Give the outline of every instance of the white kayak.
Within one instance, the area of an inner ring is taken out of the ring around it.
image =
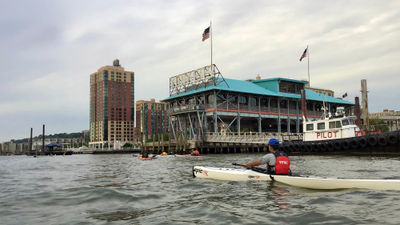
[[[218,180],[233,181],[246,181],[250,180],[271,181],[273,180],[284,184],[303,188],[328,190],[341,189],[349,189],[353,188],[360,189],[387,190],[400,190],[400,180],[372,179],[344,179],[332,178],[310,177],[291,176],[283,175],[271,175],[254,171],[249,169],[242,168],[238,169],[234,168],[222,168],[198,166],[193,166],[193,175],[194,177]]]

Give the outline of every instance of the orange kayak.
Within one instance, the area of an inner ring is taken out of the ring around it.
[[[142,156],[138,156],[139,159],[142,160],[152,160],[154,158],[149,158],[151,157],[147,158],[143,158]]]

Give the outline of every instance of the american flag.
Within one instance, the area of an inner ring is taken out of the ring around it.
[[[209,27],[205,29],[202,35],[202,41],[204,41],[209,38],[210,32],[210,27]]]
[[[308,48],[308,46],[304,51],[299,60],[299,61],[303,61],[301,60],[307,56]]]

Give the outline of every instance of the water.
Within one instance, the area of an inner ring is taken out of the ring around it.
[[[230,167],[232,162],[241,163],[249,162],[262,154],[252,154],[210,155],[199,157],[165,157],[150,161],[142,161],[128,154],[119,155],[98,155],[46,156],[38,157],[18,156],[0,157],[0,224],[322,224],[400,224],[399,213],[400,191],[351,190],[321,191],[304,189],[272,183],[256,181],[246,182],[229,182],[205,180],[192,177],[191,166],[196,165]],[[385,178],[400,179],[400,158],[317,156],[292,156],[292,169],[296,174],[356,178]]]

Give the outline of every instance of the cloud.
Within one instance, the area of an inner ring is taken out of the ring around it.
[[[0,126],[9,130],[0,129],[0,141],[27,135],[30,124],[49,123],[50,132],[67,132],[88,129],[89,119],[89,75],[104,65],[109,65],[117,57],[125,69],[136,73],[135,100],[155,98],[159,100],[168,97],[168,81],[169,77],[208,65],[210,61],[210,40],[201,42],[201,35],[212,19],[213,29],[213,60],[225,77],[237,79],[255,78],[258,74],[264,78],[280,76],[297,79],[307,79],[307,59],[299,63],[299,58],[306,45],[310,47],[310,70],[312,86],[334,90],[338,96],[348,91],[350,100],[360,95],[360,79],[368,79],[370,111],[378,111],[386,108],[399,110],[394,96],[400,96],[398,87],[400,69],[397,64],[400,54],[400,20],[400,1],[363,1],[359,0],[329,2],[325,1],[167,1],[71,1],[5,1],[0,2],[0,34],[2,38],[0,45]]]

